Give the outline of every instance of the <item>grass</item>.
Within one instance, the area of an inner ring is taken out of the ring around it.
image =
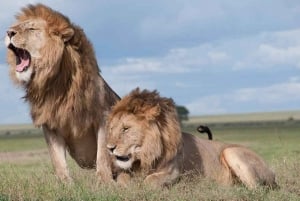
[[[81,169],[75,164],[73,160],[68,160],[70,170],[75,182],[71,185],[65,185],[57,181],[48,155],[44,154],[39,157],[32,155],[28,157],[22,157],[10,158],[10,160],[0,159],[0,201],[21,200],[57,200],[61,201],[86,200],[105,200],[109,201],[132,200],[146,201],[167,200],[177,201],[186,200],[192,201],[207,200],[300,200],[300,148],[299,144],[300,140],[300,124],[295,124],[282,126],[282,124],[259,125],[245,127],[244,125],[217,125],[211,127],[214,136],[214,140],[218,140],[233,143],[243,144],[253,149],[265,158],[270,166],[276,173],[280,189],[272,190],[261,187],[254,190],[249,190],[241,185],[237,185],[230,187],[222,186],[199,176],[192,178],[183,178],[176,184],[168,188],[157,190],[149,188],[143,185],[139,182],[132,184],[129,189],[114,186],[98,184],[93,170],[85,170]],[[41,132],[34,129],[30,133],[30,129],[23,133],[17,129],[17,134],[12,133],[0,135],[0,157],[2,152],[17,153],[37,152],[47,149]],[[194,131],[199,122],[188,122],[184,125],[183,129],[198,135],[204,139],[208,136],[198,134]]]
[[[0,152],[22,151],[36,150],[46,148],[46,144],[43,136],[42,135],[36,136],[37,135],[31,136],[33,135],[27,135],[29,136],[25,136],[7,137],[8,138],[1,137],[0,140]]]

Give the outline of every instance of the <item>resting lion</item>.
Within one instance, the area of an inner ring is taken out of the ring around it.
[[[7,58],[11,77],[17,85],[21,85],[25,90],[25,100],[29,102],[32,119],[35,125],[43,129],[52,162],[57,175],[60,179],[68,181],[72,180],[67,167],[65,153],[67,149],[81,168],[96,168],[96,173],[102,181],[112,181],[112,176],[109,158],[106,148],[105,138],[106,134],[104,114],[109,112],[111,107],[119,98],[103,79],[100,74],[93,47],[80,27],[71,23],[67,17],[42,4],[25,6],[16,16],[16,22],[8,29],[5,41],[7,48]]]
[[[126,96],[114,106],[107,122],[108,135],[107,136],[107,147],[111,153],[111,157],[113,162],[115,178],[121,184],[126,186],[133,175],[145,175],[145,182],[156,187],[171,184],[183,173],[197,173],[213,179],[220,183],[229,185],[239,181],[248,187],[253,188],[260,185],[276,186],[274,173],[268,168],[266,164],[257,154],[245,147],[239,145],[225,144],[220,142],[202,139],[190,134],[185,133],[181,133],[174,103],[171,99],[160,97],[156,91],[150,92],[146,90],[142,91],[136,89]]]

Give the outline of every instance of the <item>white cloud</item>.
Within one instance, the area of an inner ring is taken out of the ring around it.
[[[287,82],[289,83],[284,83],[276,84],[266,87],[256,88],[252,88],[240,89],[233,93],[232,96],[232,100],[238,102],[251,102],[253,101],[258,103],[267,104],[279,104],[287,102],[292,101],[300,100],[300,82]]]
[[[156,89],[157,85],[155,83],[155,79],[143,79],[142,76],[138,75],[130,75],[122,73],[113,73],[108,69],[103,68],[102,75],[107,82],[115,92],[121,96],[121,97],[129,93],[129,92],[137,87],[140,87],[150,89]]]
[[[238,112],[248,112],[255,108],[263,108],[266,110],[274,110],[289,109],[287,104],[292,103],[300,103],[300,82],[294,81],[289,81],[285,83],[274,84],[270,86],[253,88],[245,88],[239,89],[223,94],[218,94],[205,96],[192,101],[186,105],[192,115],[207,114],[233,113]],[[236,106],[244,107],[246,108],[236,108]]]
[[[228,57],[227,53],[218,51],[210,51],[209,53],[208,51],[208,56],[213,64],[221,64],[223,62],[227,61],[229,59],[229,55]]]
[[[112,73],[117,73],[115,74],[122,73],[126,73],[124,74],[133,73],[153,72],[164,72],[165,68],[161,66],[161,62],[158,61],[158,60],[146,58],[126,58],[126,59],[120,62],[121,63],[113,66],[108,67],[112,69]]]
[[[162,58],[126,58],[120,61],[116,64],[114,64],[110,66],[105,66],[101,67],[104,68],[111,69],[111,73],[115,74],[119,74],[120,73],[128,75],[128,74],[145,73],[181,73],[189,70],[187,68],[185,69],[186,66],[175,63],[170,58],[166,58],[160,57]],[[166,60],[170,60],[167,63]]]
[[[271,69],[275,67],[278,68],[286,68],[287,66],[296,68],[300,68],[300,41],[299,37],[300,33],[300,29],[295,29],[291,30],[288,30],[276,32],[266,32],[252,37],[248,42],[249,45],[246,50],[242,50],[238,48],[236,49],[242,52],[240,57],[235,57],[234,69],[252,68],[255,69]],[[247,42],[247,39],[241,41],[241,43]]]
[[[196,47],[190,48],[182,48],[172,49],[165,55],[160,57],[144,58],[126,58],[121,60],[117,63],[109,66],[104,66],[103,68],[111,69],[111,72],[116,74],[121,73],[129,74],[136,73],[165,73],[170,74],[179,73],[198,72],[209,67],[212,67],[220,65],[224,65],[224,63],[228,63],[230,59],[226,52],[223,52],[209,45],[201,45]]]
[[[245,38],[240,38],[233,40],[222,41],[206,44],[201,44],[193,47],[185,48],[185,47],[170,49],[165,55],[153,57],[129,58],[124,58],[113,64],[105,67],[111,69],[112,73],[124,73],[128,74],[137,73],[176,73],[183,74],[181,73],[199,72],[210,69],[222,69],[227,71],[249,69],[257,70],[258,69],[273,70],[274,67],[279,68],[286,68],[287,66],[296,68],[300,68],[300,40],[298,36],[300,35],[300,29],[277,32],[267,32],[249,37]]]
[[[226,98],[219,95],[211,95],[203,97],[202,97],[187,104],[186,105],[191,115],[195,115],[214,114],[220,114],[229,112],[227,110],[227,109],[222,103]]]
[[[300,82],[300,77],[298,76],[293,76],[289,78],[289,82],[293,82],[291,83],[296,82],[294,83]]]
[[[258,54],[262,63],[264,63],[268,65],[293,65],[297,67],[300,67],[300,44],[298,45],[291,46],[282,48],[267,44],[261,44],[258,49]]]
[[[185,40],[188,38],[196,38],[202,41],[208,41],[219,40],[227,36],[234,38],[241,35],[255,34],[269,30],[277,30],[294,27],[298,27],[299,7],[299,1],[291,1],[277,0],[272,2],[255,0],[249,1],[228,1],[216,0],[212,1],[198,0],[176,1],[166,0],[159,4],[154,0],[155,7],[151,9],[152,13],[145,11],[145,16],[142,18],[140,27],[141,37],[145,39],[166,39],[175,38]],[[157,13],[152,11],[157,9]]]
[[[161,6],[158,8],[160,12],[147,13],[144,19],[142,19],[140,26],[140,31],[141,37],[146,39],[161,38],[168,38],[179,37],[188,34],[192,36],[195,34],[200,34],[201,30],[209,29],[211,23],[221,21],[224,17],[225,12],[224,9],[220,3],[216,1],[198,1],[200,0],[192,1],[179,1],[175,2],[170,0],[162,3],[163,6]],[[188,30],[192,30],[191,32]]]

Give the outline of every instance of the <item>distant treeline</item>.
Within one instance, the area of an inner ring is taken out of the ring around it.
[[[300,129],[300,120],[288,119],[289,120],[281,121],[259,121],[239,122],[228,122],[208,123],[185,123],[185,127],[194,127],[198,125],[203,124],[211,128],[242,128],[261,127],[299,127]]]
[[[0,139],[4,137],[5,138],[20,136],[23,137],[21,136],[25,135],[29,137],[33,137],[36,136],[41,135],[43,134],[41,130],[42,129],[35,128],[31,128],[33,129],[12,129],[0,130]]]

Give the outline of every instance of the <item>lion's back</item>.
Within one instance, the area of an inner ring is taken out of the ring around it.
[[[220,142],[203,139],[188,133],[183,133],[184,153],[184,171],[191,171],[205,175],[211,175],[214,177],[219,177],[216,175],[224,169],[220,162],[220,156],[222,151],[226,145]]]

